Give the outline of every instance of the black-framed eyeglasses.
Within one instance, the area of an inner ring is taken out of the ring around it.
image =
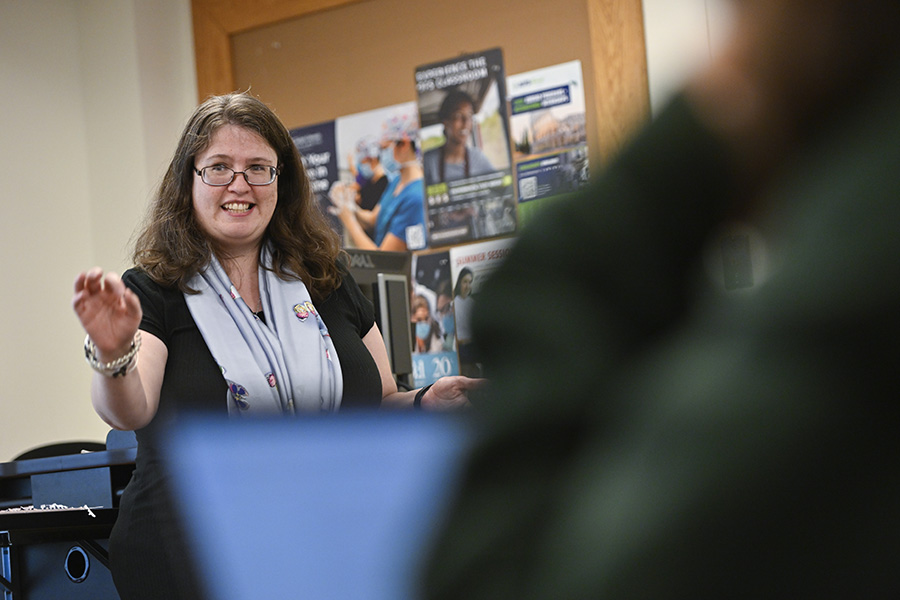
[[[278,174],[279,170],[277,167],[265,165],[252,165],[243,171],[236,171],[223,165],[214,165],[198,169],[194,169],[197,175],[200,175],[204,183],[211,186],[226,186],[232,183],[237,174],[241,174],[249,185],[256,186],[263,186],[268,185],[274,182]]]

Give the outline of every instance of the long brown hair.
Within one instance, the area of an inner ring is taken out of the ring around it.
[[[194,214],[192,196],[195,157],[208,147],[215,132],[224,125],[234,125],[247,128],[259,134],[276,152],[279,165],[277,205],[262,241],[271,244],[273,257],[272,270],[283,279],[301,279],[307,286],[314,300],[322,300],[341,284],[337,260],[341,253],[339,238],[326,222],[313,198],[310,184],[298,151],[285,126],[264,103],[246,92],[209,97],[197,108],[187,123],[157,194],[135,243],[133,257],[135,265],[144,270],[158,284],[191,293],[187,282],[209,262],[216,249],[198,225]]]

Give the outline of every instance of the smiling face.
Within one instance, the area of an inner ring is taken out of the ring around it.
[[[232,256],[258,251],[262,238],[276,207],[278,191],[278,180],[263,186],[250,186],[242,175],[236,174],[232,182],[225,186],[211,186],[203,182],[201,175],[195,175],[192,192],[192,199],[195,216],[200,227],[218,249]],[[221,127],[212,136],[209,146],[195,157],[194,166],[198,169],[219,165],[238,171],[243,171],[255,165],[278,167],[276,152],[264,139],[252,130],[235,125],[228,124]]]
[[[462,146],[466,145],[468,139],[471,133],[473,121],[474,111],[472,104],[468,102],[460,102],[454,109],[443,123],[445,135],[449,144],[453,145]]]

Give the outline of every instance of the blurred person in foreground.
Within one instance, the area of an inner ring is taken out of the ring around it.
[[[482,289],[474,316],[475,339],[492,386],[476,412],[481,432],[452,510],[426,569],[423,585],[427,599],[498,599],[896,597],[900,592],[900,405],[897,401],[900,324],[900,2],[878,0],[735,0],[735,25],[726,48],[665,109],[616,156],[587,192],[543,213],[540,222],[525,230],[510,256]],[[768,249],[767,270],[730,293],[703,267],[723,228],[734,221],[753,229]]]
[[[431,409],[449,409],[468,406],[467,391],[479,383],[463,377],[447,377],[417,391],[398,392],[373,309],[342,262],[337,235],[326,225],[313,200],[309,180],[287,129],[264,103],[247,93],[211,97],[197,108],[188,121],[135,246],[134,264],[122,277],[95,267],[76,276],[73,306],[86,332],[85,353],[95,372],[90,395],[97,414],[114,429],[135,430],[138,444],[135,471],[122,496],[117,520],[110,537],[110,568],[121,600],[202,598],[166,487],[168,478],[160,463],[161,435],[172,422],[192,413],[251,418],[333,413],[345,409],[418,406]]]

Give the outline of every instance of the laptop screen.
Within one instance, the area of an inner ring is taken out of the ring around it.
[[[457,417],[406,412],[361,412],[322,417],[249,421],[187,421],[171,431],[165,459],[197,567],[212,600],[259,598],[303,598],[413,600],[418,597],[415,582],[430,540],[450,500],[469,439],[467,428]]]

